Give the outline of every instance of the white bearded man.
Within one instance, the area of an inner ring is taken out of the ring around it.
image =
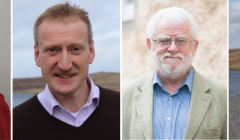
[[[197,50],[199,41],[197,39],[197,25],[192,15],[184,9],[175,7],[171,7],[165,9],[159,10],[149,22],[147,26],[147,32],[148,36],[147,41],[147,45],[156,67],[154,71],[142,77],[136,79],[128,83],[123,86],[122,119],[123,139],[227,139],[227,90],[225,85],[203,76],[194,69],[191,64]]]

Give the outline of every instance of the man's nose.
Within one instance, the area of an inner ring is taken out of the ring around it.
[[[61,70],[66,71],[70,70],[72,66],[72,63],[69,55],[67,51],[63,51],[60,56],[58,64],[58,66]]]
[[[175,42],[175,40],[172,40],[169,47],[167,48],[169,52],[174,53],[172,54],[179,52],[179,49]]]

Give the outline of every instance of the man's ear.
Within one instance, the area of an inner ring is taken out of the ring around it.
[[[34,46],[34,54],[35,62],[38,67],[41,67],[41,65],[39,57],[39,49],[35,43]]]
[[[197,40],[195,40],[194,47],[193,45],[195,52],[196,53],[198,46],[199,41]]]
[[[94,60],[95,56],[95,51],[94,44],[94,40],[92,40],[90,44],[90,49],[89,47],[90,53],[89,60],[89,64],[92,64]]]
[[[149,38],[147,38],[147,46],[150,52],[151,48],[151,39]]]

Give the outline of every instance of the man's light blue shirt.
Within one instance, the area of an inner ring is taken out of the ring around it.
[[[192,66],[183,84],[171,95],[168,92],[162,85],[159,77],[156,70],[155,71],[153,82],[154,99],[153,112],[153,135],[154,139],[182,139],[184,134],[187,122],[189,110],[191,96],[194,73]]]

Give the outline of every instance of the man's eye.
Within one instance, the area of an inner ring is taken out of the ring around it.
[[[179,38],[179,42],[184,42],[184,40],[180,39]]]
[[[55,54],[59,53],[59,49],[55,48],[49,48],[48,50],[47,48],[47,53],[51,55],[55,55]]]
[[[52,52],[56,51],[57,50],[53,48],[51,49],[48,50]]]
[[[158,42],[160,44],[165,43],[169,43],[171,41],[168,39],[159,39]]]
[[[74,52],[75,51],[81,50],[78,48],[73,48]]]
[[[73,47],[71,50],[72,54],[80,54],[81,52],[81,48],[79,47]]]
[[[178,43],[187,43],[187,39],[184,39],[181,38],[176,40]]]

